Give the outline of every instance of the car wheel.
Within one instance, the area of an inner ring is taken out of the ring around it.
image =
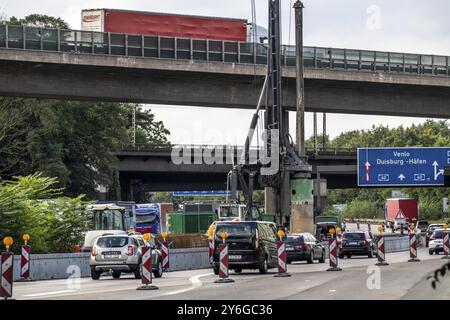
[[[100,276],[101,276],[101,272],[100,271],[96,271],[95,268],[91,268],[91,278],[94,280],[99,280]]]
[[[219,275],[219,267],[213,267],[213,270],[215,275]]]
[[[313,264],[314,262],[314,253],[312,249],[309,256],[307,259],[307,263],[309,264]]]
[[[348,260],[349,259],[353,256],[349,254],[350,255],[347,255]]]
[[[287,260],[287,264],[292,264],[292,260]]]
[[[242,269],[235,269],[234,272],[237,273],[242,273]]]
[[[121,275],[121,271],[113,271],[112,273],[112,277],[115,279],[119,279]]]
[[[134,270],[133,272],[135,279],[141,279],[141,265],[138,265]]]
[[[368,254],[368,258],[373,258],[374,254],[373,256],[373,249],[371,248]]]
[[[344,259],[344,255],[342,254],[340,254],[338,255],[339,259]]]
[[[268,270],[268,259],[269,258],[265,257],[264,261],[260,267],[259,270],[260,274],[266,274]]]
[[[157,278],[161,278],[163,274],[163,270],[162,263],[161,261],[158,261],[157,270],[153,271],[153,273],[156,279]]]
[[[429,250],[429,255],[433,255],[434,252],[431,250]]]
[[[322,250],[322,255],[320,259],[318,260],[320,264],[321,263],[325,263],[325,250]]]

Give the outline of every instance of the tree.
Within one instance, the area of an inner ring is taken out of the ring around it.
[[[23,25],[35,27],[49,28],[70,29],[69,24],[62,19],[46,15],[36,14],[31,14],[21,19],[19,19],[13,16],[7,21],[8,24],[15,25]]]
[[[136,127],[138,143],[168,144],[169,132],[160,121],[156,121],[152,112],[134,104],[66,101],[8,98],[0,98],[0,156],[5,160],[0,162],[0,178],[9,179],[16,175],[28,175],[38,171],[49,177],[58,177],[58,186],[64,188],[64,195],[75,197],[80,194],[86,194],[89,199],[94,199],[97,195],[98,185],[111,186],[111,197],[115,199],[119,196],[117,183],[118,179],[116,170],[113,166],[116,160],[111,153],[131,144],[132,120],[133,109],[136,108]],[[58,28],[68,28],[68,24],[61,19],[42,15],[31,15],[21,19],[11,18],[9,23]]]

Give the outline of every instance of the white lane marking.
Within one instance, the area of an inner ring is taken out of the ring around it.
[[[32,294],[24,295],[24,297],[37,297],[51,295],[55,295],[67,293],[75,292],[75,290],[63,290],[61,291],[57,291],[45,292],[36,294]]]
[[[183,293],[199,288],[203,285],[203,283],[200,279],[200,278],[208,276],[213,275],[213,273],[207,273],[209,274],[205,274],[194,276],[189,278],[189,280],[192,284],[192,286],[188,288],[179,290],[173,291],[159,295],[156,296],[166,296],[179,294]]]
[[[331,290],[328,291],[332,293],[336,292],[337,291],[333,289]]]

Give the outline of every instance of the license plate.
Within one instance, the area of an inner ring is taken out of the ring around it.
[[[353,245],[358,245],[358,242],[351,242],[348,244],[352,246]]]
[[[117,259],[121,256],[117,255],[113,255],[109,254],[110,255],[104,255],[104,258],[107,259]]]
[[[294,251],[294,248],[292,247],[286,247],[286,251]]]
[[[241,260],[242,258],[242,256],[240,255],[230,255],[229,258],[229,260]]]

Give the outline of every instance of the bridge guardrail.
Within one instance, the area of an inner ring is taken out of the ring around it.
[[[194,150],[202,149],[206,150],[223,149],[232,149],[237,151],[242,152],[244,148],[243,146],[229,145],[197,145],[193,144],[191,145],[187,144],[183,145],[178,144],[168,145],[142,144],[138,144],[134,145],[122,146],[121,151],[139,152],[142,151],[166,151],[170,152],[173,148],[173,147],[190,148]],[[319,147],[317,148],[306,148],[306,152],[309,154],[317,154],[344,155],[356,155],[357,153],[356,149],[352,148],[336,148],[331,147],[327,148]],[[262,150],[261,148],[251,147],[250,150],[255,151]]]
[[[0,48],[5,48],[61,52],[151,58],[204,61],[263,65],[267,63],[267,44],[182,38],[128,34],[56,29],[0,24]],[[450,76],[449,57],[445,56],[390,52],[337,48],[315,47],[304,47],[304,64],[306,68],[310,68],[399,73],[429,75]],[[282,50],[282,65],[287,66],[296,66],[295,46],[283,45]]]

